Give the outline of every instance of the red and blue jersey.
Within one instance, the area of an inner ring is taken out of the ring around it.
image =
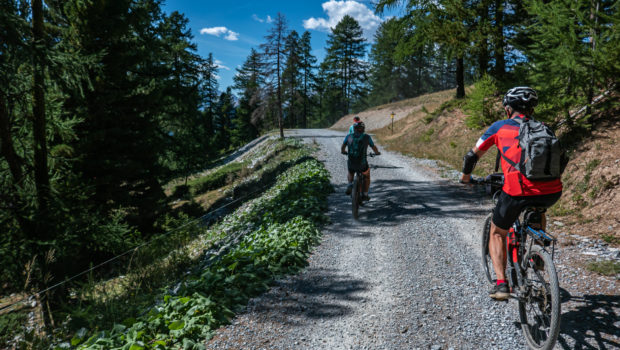
[[[504,182],[503,191],[512,196],[524,196],[541,195],[555,193],[562,191],[562,184],[560,179],[544,181],[535,181],[529,180],[513,166],[508,163],[504,158],[505,157],[518,164],[520,160],[522,150],[519,146],[519,142],[518,138],[519,134],[520,123],[513,119],[507,119],[493,123],[477,142],[476,147],[482,151],[487,151],[492,145],[496,145],[500,153],[502,154],[501,163],[502,170],[504,174]],[[514,118],[523,119],[523,114]]]

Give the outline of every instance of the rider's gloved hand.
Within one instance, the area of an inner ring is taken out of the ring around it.
[[[377,156],[382,154],[380,153],[382,152],[376,152],[375,155],[377,155]]]
[[[341,154],[346,155],[349,153],[346,151],[342,151]]]

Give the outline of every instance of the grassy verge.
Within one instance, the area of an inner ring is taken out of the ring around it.
[[[130,349],[165,348],[177,344],[186,348],[202,348],[199,342],[211,336],[213,330],[230,319],[234,313],[246,304],[248,299],[266,290],[273,279],[283,274],[296,272],[306,264],[306,259],[312,248],[318,241],[320,234],[317,226],[326,219],[322,212],[326,208],[327,196],[331,190],[328,173],[317,160],[308,160],[293,167],[278,177],[277,184],[259,198],[241,208],[210,230],[211,234],[227,237],[234,233],[239,242],[230,244],[223,255],[208,259],[180,282],[176,292],[164,295],[159,305],[151,308],[142,316],[127,319],[108,330],[99,332],[86,340],[74,337],[73,343],[83,349],[102,349],[120,347]]]
[[[448,98],[438,108],[431,110],[424,110],[425,113],[409,118],[402,119],[394,123],[394,130],[402,130],[401,135],[393,138],[391,128],[387,127],[374,131],[377,137],[388,149],[419,158],[434,159],[438,160],[450,168],[460,169],[462,165],[462,156],[473,147],[484,130],[474,130],[465,126],[465,116],[460,109],[469,101],[465,99]],[[493,172],[495,163],[494,151],[481,159],[475,169],[474,175],[483,176]]]
[[[612,276],[620,274],[620,262],[613,260],[604,260],[606,261],[592,262],[588,263],[587,268],[591,271],[607,276]]]
[[[198,208],[194,217],[183,210],[174,211],[158,224],[162,231],[168,233],[153,237],[152,243],[133,252],[110,266],[117,276],[103,280],[93,276],[83,283],[73,284],[67,294],[71,297],[60,300],[53,315],[56,325],[53,339],[69,339],[71,344],[78,345],[91,335],[105,330],[109,333],[120,326],[127,327],[131,324],[132,317],[143,314],[164,299],[175,286],[171,281],[179,285],[179,276],[200,275],[192,269],[201,263],[205,256],[221,256],[208,251],[221,250],[221,244],[231,241],[236,245],[255,223],[265,223],[260,205],[266,210],[271,208],[265,203],[243,206],[246,210],[254,208],[243,215],[233,213],[209,230],[206,226],[208,222],[203,219],[194,219],[211,209],[226,205],[226,210],[215,212],[213,219],[232,212],[246,201],[261,195],[269,186],[280,183],[284,177],[278,176],[310,161],[309,155],[314,150],[302,145],[298,140],[288,139],[283,141],[271,141],[251,155],[252,160],[241,163],[244,167],[228,166],[217,168],[212,172],[225,173],[235,172],[236,179],[222,188],[207,192],[215,195],[209,206]],[[19,348],[37,348],[48,347],[50,338],[41,339],[41,333],[28,328],[28,322],[17,325],[15,319],[23,319],[31,309],[27,307],[17,313],[0,314],[0,340],[1,348],[15,346]],[[321,220],[321,196],[305,199],[306,192],[300,190],[295,205],[286,205],[286,208],[302,216],[314,225]],[[186,201],[195,206],[203,192],[193,197],[186,193]],[[309,206],[314,210],[296,212],[299,202]],[[282,215],[281,207],[272,211],[286,220],[292,216]],[[250,218],[249,213],[260,214],[260,218]],[[298,226],[286,230],[302,229],[304,225]],[[295,184],[290,184],[289,189],[297,188]],[[196,176],[191,180],[198,180],[201,176]]]

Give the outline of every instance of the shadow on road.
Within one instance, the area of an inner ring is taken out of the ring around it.
[[[561,328],[558,343],[563,349],[620,349],[620,341],[612,339],[615,334],[616,338],[620,333],[620,315],[616,312],[620,307],[620,296],[616,295],[584,295],[581,297],[571,297],[570,300],[574,306],[570,310],[562,312],[561,321]],[[575,343],[574,347],[568,344],[568,339],[572,338]]]
[[[474,209],[461,205],[474,201],[482,201],[487,199],[481,192],[459,186],[446,185],[445,183],[398,180],[372,180],[370,191],[371,201],[360,208],[360,222],[376,225],[389,226],[399,224],[417,217],[452,218],[469,218],[476,215],[483,215],[487,213],[487,209]],[[350,196],[345,195],[346,184],[334,185],[336,193],[330,199],[330,206],[333,211],[332,218],[351,218],[351,201]],[[358,232],[350,228],[351,220],[338,220],[333,223],[335,229],[340,230],[345,234],[350,231]],[[357,236],[365,235],[361,232]]]
[[[344,137],[347,135],[343,133],[344,134],[338,135],[291,135],[287,135],[287,138],[309,139],[315,138],[319,139],[324,138],[336,138],[344,140]]]
[[[276,287],[272,288],[271,292],[267,293],[253,311],[259,313],[263,312],[276,317],[275,321],[286,324],[301,324],[306,319],[320,319],[342,317],[350,314],[356,309],[351,303],[363,303],[367,301],[357,295],[369,289],[367,282],[357,279],[353,279],[348,276],[338,275],[335,270],[317,269],[307,268],[304,273],[296,278],[281,280]]]
[[[370,165],[370,168],[373,169],[401,169],[404,167],[390,166],[374,165]]]

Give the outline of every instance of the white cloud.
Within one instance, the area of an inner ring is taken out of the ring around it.
[[[254,20],[259,22],[262,23],[266,22],[267,23],[272,23],[273,21],[272,17],[269,15],[267,15],[266,19],[263,19],[258,16],[259,15],[253,14],[252,17]]]
[[[223,66],[223,62],[217,59],[215,59],[214,64],[218,67],[216,68],[221,69],[230,70],[230,68],[224,65]]]
[[[303,21],[303,25],[305,29],[314,29],[328,32],[337,25],[340,20],[346,15],[353,17],[361,26],[367,39],[372,40],[376,30],[382,21],[377,15],[364,4],[353,0],[345,0],[343,1],[333,0],[322,3],[322,8],[326,13],[328,18],[310,18]]]
[[[200,34],[206,34],[215,36],[219,37],[223,36],[224,40],[234,41],[238,40],[239,33],[230,30],[225,27],[213,27],[209,28],[203,28],[200,30]]]

